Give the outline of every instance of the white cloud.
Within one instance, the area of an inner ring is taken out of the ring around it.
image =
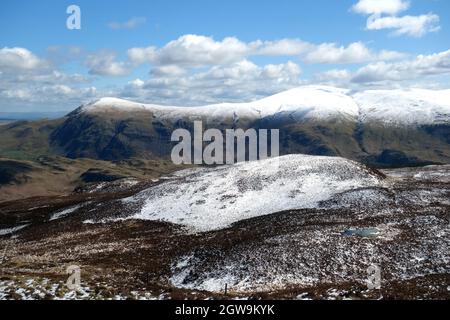
[[[116,61],[116,54],[112,52],[106,51],[101,51],[88,55],[85,61],[86,66],[89,68],[89,73],[94,75],[111,76],[123,76],[129,74],[131,71],[132,67],[129,63],[125,62],[120,62]]]
[[[155,61],[155,60],[157,56],[157,48],[152,46],[151,47],[141,48],[132,48],[127,51],[128,57],[129,60],[133,63],[138,64],[142,64],[142,63]]]
[[[381,50],[377,55],[376,53],[376,57],[374,60],[386,61],[391,60],[397,60],[406,58],[408,55],[408,54],[396,51],[385,50]]]
[[[146,62],[159,66],[171,66],[172,70],[176,66],[181,69],[231,64],[253,56],[304,56],[304,61],[308,63],[324,63],[328,64],[337,63],[360,63],[372,61],[399,59],[405,57],[403,53],[385,50],[377,53],[368,48],[361,42],[352,43],[346,47],[331,43],[325,43],[317,45],[297,39],[283,39],[272,41],[264,41],[258,40],[251,42],[243,42],[236,38],[230,37],[217,41],[210,37],[195,35],[184,35],[160,48],[152,46],[140,48],[132,48],[127,51],[130,64],[139,65]],[[159,68],[155,68],[154,73],[160,72]]]
[[[313,50],[308,53],[305,57],[305,62],[310,63],[326,63],[330,64],[343,63],[347,63],[351,62],[356,63],[364,62],[370,60],[372,55],[369,49],[364,46],[364,44],[358,42],[350,44],[347,48],[342,46],[338,47],[335,43],[325,43],[318,46]]]
[[[142,80],[138,78],[128,82],[129,85],[136,88],[140,88],[144,86],[145,82]]]
[[[415,37],[421,37],[428,33],[440,30],[439,23],[440,19],[438,15],[431,13],[414,16],[412,15],[398,16],[397,14],[409,8],[409,2],[401,0],[360,0],[352,8],[352,10],[360,14],[369,15],[366,25],[367,30],[379,30],[390,29],[394,30],[390,35],[397,36],[405,35]]]
[[[300,75],[301,71],[300,67],[296,64],[290,61],[286,62],[288,63],[275,65],[271,64],[264,66],[261,74],[262,78],[275,79],[279,82],[295,82]]]
[[[151,71],[151,75],[158,77],[165,76],[170,77],[181,76],[185,74],[186,74],[186,70],[176,65],[164,65],[166,66],[161,66],[153,68]]]
[[[450,77],[450,50],[428,55],[419,55],[412,59],[393,62],[389,63],[382,61],[371,63],[360,68],[355,71],[351,71],[346,69],[333,69],[315,74],[309,83],[321,83],[349,88],[357,90],[366,87],[386,88],[397,87],[407,87],[411,85],[422,87],[428,87],[432,86],[449,88],[444,79]]]
[[[351,72],[345,69],[332,69],[315,75],[314,80],[317,81],[321,83],[339,83],[344,82],[349,80],[351,76]]]
[[[208,71],[204,73],[199,73],[195,78],[199,79],[218,80],[240,80],[244,78],[253,78],[257,74],[261,73],[261,68],[255,64],[247,60],[243,60],[226,67],[218,66],[214,66]]]
[[[171,41],[161,48],[157,48],[153,46],[140,48],[136,47],[128,50],[128,58],[132,63],[139,64],[146,62],[154,63],[160,65],[177,65],[183,67],[197,67],[228,64],[236,62],[251,56],[263,55],[266,56],[296,56],[308,50],[312,45],[298,39],[283,39],[272,41],[263,41],[259,40],[251,42],[244,42],[234,37],[227,37],[220,41],[216,41],[211,37],[200,35],[189,34],[182,36],[175,40]]]
[[[243,60],[224,66],[214,66],[205,71],[177,77],[162,74],[153,77],[143,83],[135,80],[129,83],[119,95],[147,102],[178,105],[200,105],[209,103],[250,100],[268,95],[300,85],[301,82],[299,78],[301,71],[298,65],[289,61],[282,64],[271,64],[259,66],[248,60]]]
[[[121,22],[111,22],[107,25],[112,29],[132,29],[137,27],[143,24],[147,21],[145,17],[134,17],[125,22],[119,23]]]
[[[84,76],[76,73],[70,74],[57,70],[54,65],[47,60],[39,57],[28,49],[24,48],[4,48],[0,50],[0,108],[7,108],[11,110],[23,110],[27,108],[35,110],[37,107],[42,106],[47,110],[53,106],[59,108],[76,106],[86,99],[91,99],[96,93],[95,87],[84,87],[90,81]]]
[[[310,49],[313,45],[307,42],[297,39],[280,39],[282,40],[270,41],[263,41],[265,42],[258,41],[252,44],[257,47],[256,51],[254,53],[255,55],[274,56],[295,56],[305,52]]]
[[[391,81],[399,81],[410,80],[416,78],[428,76],[450,74],[450,50],[429,55],[420,55],[415,58],[416,59],[394,63],[387,63],[383,62],[373,63],[359,69],[352,77],[352,82],[365,83],[377,82],[390,80]]]
[[[401,0],[359,0],[356,4],[352,6],[352,10],[358,13],[367,15],[378,14],[385,14],[394,15],[405,10],[409,8],[409,2]]]
[[[221,41],[216,41],[210,37],[195,35],[185,35],[175,40],[170,42],[159,50],[155,62],[164,65],[171,65],[175,64],[181,66],[190,66],[195,67],[209,65],[226,64],[234,62],[249,54],[251,49],[251,45],[245,43],[234,37],[229,37],[225,38]]]
[[[36,107],[43,106],[48,110],[49,107],[55,107],[56,105],[58,111],[65,108],[72,108],[84,102],[97,98],[98,93],[96,87],[70,87],[69,85],[57,84],[41,84],[37,86],[29,85],[19,89],[13,88],[4,90],[0,90],[0,103],[7,105],[15,110],[20,110],[17,108],[29,107],[36,111]]]
[[[198,74],[191,78],[193,80],[211,81],[216,80],[223,81],[229,84],[238,82],[241,83],[248,80],[261,82],[261,86],[266,81],[274,80],[279,83],[283,82],[288,83],[293,83],[297,82],[301,72],[299,66],[289,60],[287,63],[274,65],[275,64],[269,64],[261,67],[247,60],[242,60],[230,66],[223,67],[219,66],[212,67],[211,69],[206,72]]]
[[[39,58],[27,49],[18,47],[11,48],[5,47],[0,49],[0,70],[12,69],[15,70],[33,70],[44,67],[48,66],[47,62]]]
[[[338,46],[334,43],[325,43],[317,46],[312,50],[307,53],[304,59],[305,63],[340,64],[360,63],[380,60],[393,60],[405,57],[403,53],[392,51],[388,51],[384,50],[379,53],[375,53],[368,48],[361,42],[355,42],[346,47],[342,46]]]
[[[234,38],[226,38],[220,41],[215,41],[210,37],[196,36],[194,38],[182,37],[160,48],[153,47],[129,49],[128,60],[118,61],[116,53],[109,51],[100,51],[89,54],[84,62],[89,69],[89,74],[105,76],[120,76],[127,75],[140,64],[148,61],[150,70],[148,79],[136,78],[123,85],[118,84],[95,88],[90,82],[102,78],[81,75],[76,73],[68,74],[56,69],[50,68],[51,64],[24,48],[0,49],[0,106],[62,106],[69,108],[102,96],[118,96],[144,102],[177,105],[200,105],[209,103],[246,101],[259,98],[306,83],[324,83],[356,89],[368,86],[388,87],[406,84],[416,81],[427,83],[445,82],[446,77],[450,76],[450,50],[434,54],[411,57],[399,52],[386,50],[376,51],[359,42],[352,43],[347,46],[341,46],[335,43],[313,44],[296,39],[284,39],[272,41],[255,41],[246,43]],[[300,79],[301,71],[300,66],[292,61],[276,64],[256,64],[247,57],[259,55],[292,56],[309,63],[332,64],[351,64],[370,63],[358,69],[353,66],[340,69],[333,68],[312,76],[310,80]],[[183,54],[179,53],[173,48],[181,46]]]
[[[420,37],[430,32],[437,32],[440,28],[438,24],[440,19],[437,15],[430,13],[425,15],[415,16],[408,16],[410,15],[399,17],[383,17],[371,16],[367,21],[367,29],[371,30],[394,29],[393,35],[399,36],[400,35],[407,35],[415,37]]]
[[[32,94],[29,90],[23,89],[7,89],[9,90],[5,90],[2,92],[1,93],[4,98],[6,98],[18,100],[28,100],[32,99]]]

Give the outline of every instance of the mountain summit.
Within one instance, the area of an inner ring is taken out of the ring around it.
[[[288,115],[299,120],[306,119],[324,120],[343,116],[361,122],[382,122],[392,124],[421,124],[448,123],[450,119],[450,90],[428,90],[424,89],[394,90],[370,90],[353,93],[346,89],[324,86],[304,86],[285,91],[259,100],[245,103],[222,103],[197,107],[167,106],[152,104],[144,104],[116,98],[106,97],[80,107],[78,111],[91,113],[119,111],[123,112],[144,111],[155,113],[158,117],[174,119],[192,116],[204,117],[212,119],[232,117],[236,114],[241,117],[255,120],[278,115]]]

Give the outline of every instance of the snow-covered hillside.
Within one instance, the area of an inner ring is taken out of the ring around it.
[[[160,220],[185,225],[197,231],[207,231],[225,228],[235,222],[246,219],[292,209],[313,208],[320,202],[328,199],[338,193],[362,187],[377,186],[380,182],[379,177],[352,161],[341,158],[298,155],[290,155],[281,157],[214,168],[192,169],[179,172],[175,178],[145,190],[134,196],[123,200],[128,204],[139,203],[139,208],[136,213],[126,218],[150,220]]]
[[[179,107],[137,103],[115,98],[104,98],[84,106],[80,110],[87,112],[103,112],[111,109],[126,112],[145,110],[153,112],[155,116],[164,119],[174,119],[196,117],[204,117],[217,120],[235,117],[257,119],[278,115],[288,115],[297,119],[327,119],[340,117],[366,122],[375,121],[387,124],[417,124],[450,123],[450,90],[429,90],[421,89],[399,90],[371,90],[354,93],[344,89],[324,86],[303,86],[279,93],[263,99],[247,103],[225,103],[196,107]]]
[[[413,90],[372,90],[356,93],[353,97],[356,102],[360,107],[360,121],[365,122],[377,121],[387,123],[420,124],[445,123],[450,123],[450,90],[433,90],[415,89]]]

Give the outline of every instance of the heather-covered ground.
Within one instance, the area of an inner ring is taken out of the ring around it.
[[[161,186],[176,179],[133,184],[123,180],[90,187],[69,196],[44,197],[0,203],[0,299],[106,298],[119,299],[222,298],[227,284],[227,298],[337,299],[395,299],[450,298],[450,166],[432,166],[427,167],[385,170],[381,173],[364,173],[369,175],[376,174],[378,183],[338,191],[325,199],[320,199],[311,208],[293,209],[243,219],[222,227],[209,230],[193,230],[180,223],[175,224],[165,221],[132,218],[136,208],[123,200]],[[81,287],[78,293],[66,287],[66,267],[77,264],[81,270]],[[379,267],[381,274],[381,288],[368,290],[367,283],[370,276],[366,269],[372,266]],[[115,219],[101,222],[106,217]]]

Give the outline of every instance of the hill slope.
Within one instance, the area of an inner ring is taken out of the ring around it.
[[[213,168],[191,169],[179,172],[175,178],[143,191],[137,195],[124,200],[130,207],[139,206],[138,212],[127,218],[151,220],[161,220],[185,225],[196,230],[206,231],[224,228],[237,221],[281,211],[315,207],[320,202],[328,199],[338,193],[362,187],[377,186],[381,177],[354,162],[340,158],[299,155],[290,155],[282,157]]]

